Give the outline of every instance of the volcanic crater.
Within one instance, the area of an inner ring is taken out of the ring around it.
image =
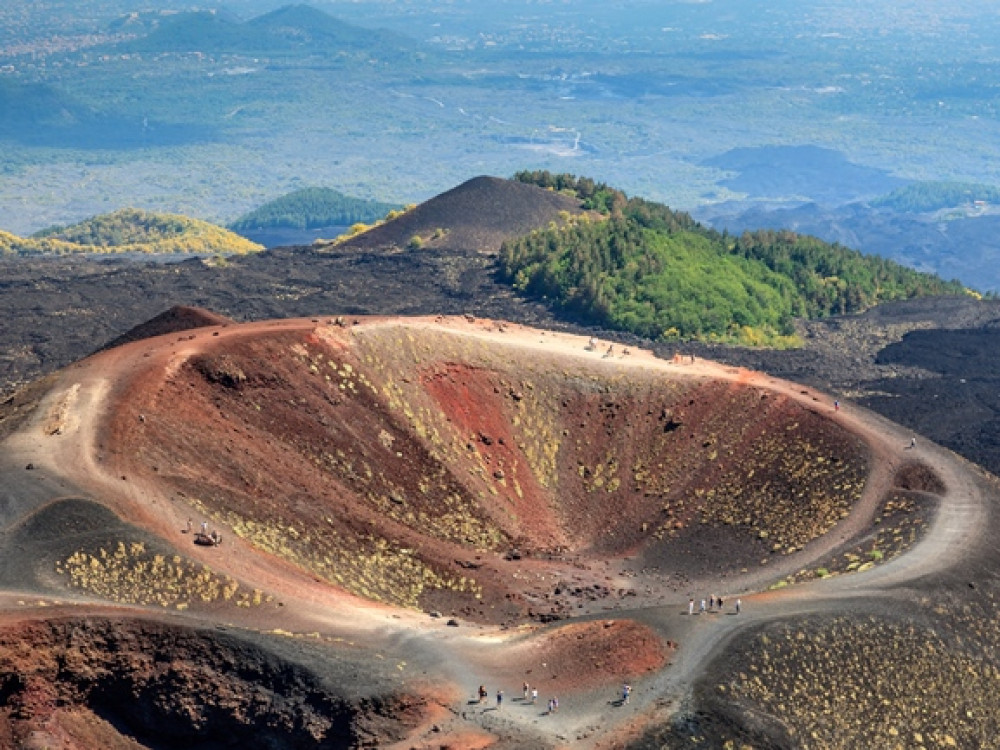
[[[712,641],[688,613],[688,600],[711,594],[719,629],[736,627],[714,596],[753,598],[755,590],[829,576],[873,580],[874,569],[919,544],[949,483],[889,426],[873,426],[810,389],[702,360],[663,360],[605,342],[475,318],[315,318],[236,324],[207,314],[192,327],[125,343],[65,369],[44,389],[11,401],[2,468],[13,498],[4,539],[3,637],[10,653],[23,653],[34,637],[59,666],[8,666],[23,677],[1,684],[13,732],[25,747],[57,732],[67,748],[114,734],[118,746],[168,748],[188,742],[210,719],[196,699],[200,681],[209,704],[221,693],[226,737],[202,738],[200,747],[229,747],[256,727],[285,727],[285,747],[524,747],[612,746],[660,716],[666,705],[651,696],[691,682],[684,640]],[[526,700],[487,713],[473,695],[482,682],[517,688],[522,680],[577,705],[557,718]],[[607,697],[625,679],[649,688],[641,714],[609,715]],[[173,659],[211,672],[177,681],[158,678]],[[276,703],[273,672],[246,662],[303,675]],[[138,724],[107,707],[130,696],[144,696]],[[871,523],[891,532],[878,556],[864,554],[882,543]],[[147,649],[164,655],[156,670],[138,656]],[[152,740],[162,722],[176,724],[170,739]],[[55,646],[68,632],[86,646]],[[59,618],[40,621],[42,608],[55,606]]]
[[[381,320],[352,325],[313,323],[269,331],[234,329],[164,363],[151,356],[146,367],[116,385],[122,392],[107,418],[105,451],[115,474],[175,494],[210,524],[360,597],[399,606],[444,611],[478,622],[516,624],[526,618],[566,614],[581,600],[617,599],[633,593],[631,584],[607,584],[603,566],[628,558],[680,580],[709,573],[696,563],[705,544],[718,551],[710,574],[728,576],[766,557],[790,555],[832,529],[860,499],[869,470],[865,442],[809,405],[749,383],[679,369],[674,377],[597,352],[565,353],[551,336],[527,346],[499,346],[478,335],[475,326],[458,329]],[[593,570],[585,586],[556,584],[539,569]]]

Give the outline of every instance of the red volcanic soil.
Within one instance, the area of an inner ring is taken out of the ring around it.
[[[147,619],[122,619],[111,616],[80,618],[64,614],[53,619],[6,622],[0,632],[0,696],[0,746],[7,748],[86,750],[104,748],[231,747],[239,743],[252,747],[348,747],[371,746],[404,737],[432,714],[426,698],[406,695],[377,695],[359,706],[356,690],[371,691],[374,681],[368,678],[352,686],[351,695],[334,683],[315,676],[317,653],[281,656],[241,638],[160,623]]]
[[[210,326],[224,326],[234,322],[223,316],[201,308],[177,305],[132,329],[107,344],[103,349],[113,348],[128,343],[161,335]]]
[[[660,669],[673,651],[673,644],[664,641],[648,627],[629,620],[611,620],[577,623],[561,626],[518,644],[514,644],[504,653],[504,663],[514,672],[513,681],[521,674],[523,679],[539,689],[540,696],[590,690],[607,685],[614,680],[631,682]]]
[[[565,615],[576,607],[634,595],[629,583],[583,574],[584,581],[560,587],[541,571],[554,563],[581,567],[630,554],[647,568],[666,570],[678,581],[736,571],[773,554],[788,555],[832,529],[860,497],[868,466],[864,442],[786,395],[708,377],[672,377],[558,347],[495,347],[476,337],[476,331],[378,321],[354,327],[307,322],[269,330],[255,326],[156,339],[154,354],[117,387],[116,406],[107,419],[105,446],[116,474],[166,490],[193,506],[197,518],[360,596],[391,604],[439,610],[486,623]],[[706,546],[719,552],[716,559],[692,553]]]
[[[81,721],[94,738],[156,735],[175,716],[187,738],[215,721],[237,733],[265,726],[304,731],[299,747],[553,747],[615,741],[614,727],[636,727],[653,716],[655,686],[695,666],[717,638],[749,617],[686,617],[687,597],[744,595],[870,539],[873,520],[883,506],[901,514],[915,497],[926,503],[953,484],[913,453],[905,460],[845,408],[836,414],[812,391],[708,362],[668,363],[641,352],[607,354],[581,338],[474,319],[323,319],[188,326],[95,355],[7,406],[14,418],[0,466],[11,497],[0,555],[0,609],[27,608],[34,619],[0,628],[11,677],[0,683],[12,732],[83,748]],[[523,681],[568,700],[543,727],[523,702],[500,715],[461,707],[479,683],[515,695]],[[611,715],[609,705],[624,680],[642,685],[637,701]],[[23,592],[42,602],[62,601],[61,620],[44,623]],[[110,704],[141,700],[145,722],[132,726]],[[203,523],[222,535],[221,546],[198,546],[192,533]],[[328,737],[341,730],[353,738],[339,745]],[[197,685],[214,697],[199,702]]]

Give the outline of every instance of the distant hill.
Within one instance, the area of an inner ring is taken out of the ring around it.
[[[308,5],[290,5],[245,22],[214,11],[194,11],[162,17],[148,35],[122,47],[138,53],[175,53],[198,52],[209,54],[279,55],[304,54],[333,57],[344,54],[361,53],[387,58],[410,54],[418,48],[414,41],[389,31],[364,29],[344,22]]]
[[[82,103],[70,93],[45,84],[24,84],[0,77],[0,141],[7,140],[30,146],[86,149],[101,148],[116,150],[140,146],[163,146],[209,140],[215,137],[216,129],[202,123],[181,126],[117,113],[99,111]]]
[[[228,227],[236,232],[274,228],[310,229],[334,226],[349,226],[359,222],[370,223],[385,216],[389,211],[401,209],[401,205],[351,197],[330,188],[310,187],[292,192],[266,203],[231,223]]]
[[[156,254],[169,253],[224,254],[242,254],[262,250],[262,247],[221,227],[202,221],[179,215],[149,212],[127,207],[113,213],[101,215],[67,227],[53,227],[25,239],[0,230],[0,253],[28,254],[121,253],[127,252]]]
[[[516,237],[583,211],[579,199],[531,185],[495,177],[479,176],[421,204],[393,220],[339,243],[338,249],[374,250],[378,249],[429,248],[468,251],[496,254],[504,240]]]
[[[808,145],[795,146],[766,146],[751,148],[736,148],[706,160],[701,164],[736,174],[719,182],[732,190],[756,198],[811,200],[823,204],[836,205],[880,195],[905,185],[906,181],[893,176],[884,171],[852,163],[840,151]]]
[[[500,251],[501,274],[520,291],[590,323],[635,333],[651,339],[703,339],[749,344],[794,345],[792,320],[860,312],[882,302],[913,297],[963,293],[962,285],[873,256],[789,231],[760,230],[733,237],[702,226],[688,215],[651,202],[635,198],[588,180],[559,175],[554,181],[564,188],[576,190],[581,200],[603,207],[604,217],[595,221],[590,215],[506,241]],[[548,173],[522,173],[518,178],[546,185],[554,180]]]

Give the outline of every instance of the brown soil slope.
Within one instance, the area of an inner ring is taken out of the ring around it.
[[[423,203],[399,217],[338,245],[340,249],[371,250],[405,249],[414,237],[420,237],[422,247],[440,250],[474,251],[484,253],[497,253],[503,240],[524,235],[553,221],[559,221],[561,213],[579,214],[581,210],[576,199],[524,183],[481,175]]]

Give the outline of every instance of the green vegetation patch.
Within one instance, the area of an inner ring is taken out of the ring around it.
[[[874,207],[909,213],[923,213],[972,204],[978,201],[990,203],[1000,203],[1000,187],[976,183],[948,181],[926,181],[907,185],[869,203]]]
[[[890,261],[787,231],[746,232],[737,239],[703,227],[686,214],[641,199],[631,198],[594,181],[544,173],[518,173],[516,179],[573,193],[597,213],[544,229],[503,244],[500,259],[501,276],[525,295],[542,300],[589,323],[631,332],[653,339],[706,339],[753,345],[789,346],[796,344],[792,322],[795,317],[812,318],[859,312],[885,301],[921,296],[964,293],[963,285],[910,269]]]
[[[282,227],[300,229],[311,229],[332,226],[348,226],[360,223],[370,223],[385,216],[388,212],[402,208],[398,205],[348,196],[330,188],[310,187],[298,190],[275,199],[246,214],[230,224],[230,229],[237,231]]]
[[[132,252],[154,254],[186,253],[201,254],[242,254],[259,251],[264,248],[217,225],[180,215],[156,213],[131,208],[127,208],[108,214],[100,215],[71,226],[48,228],[26,239],[0,230],[0,253],[33,254],[114,253]]]

